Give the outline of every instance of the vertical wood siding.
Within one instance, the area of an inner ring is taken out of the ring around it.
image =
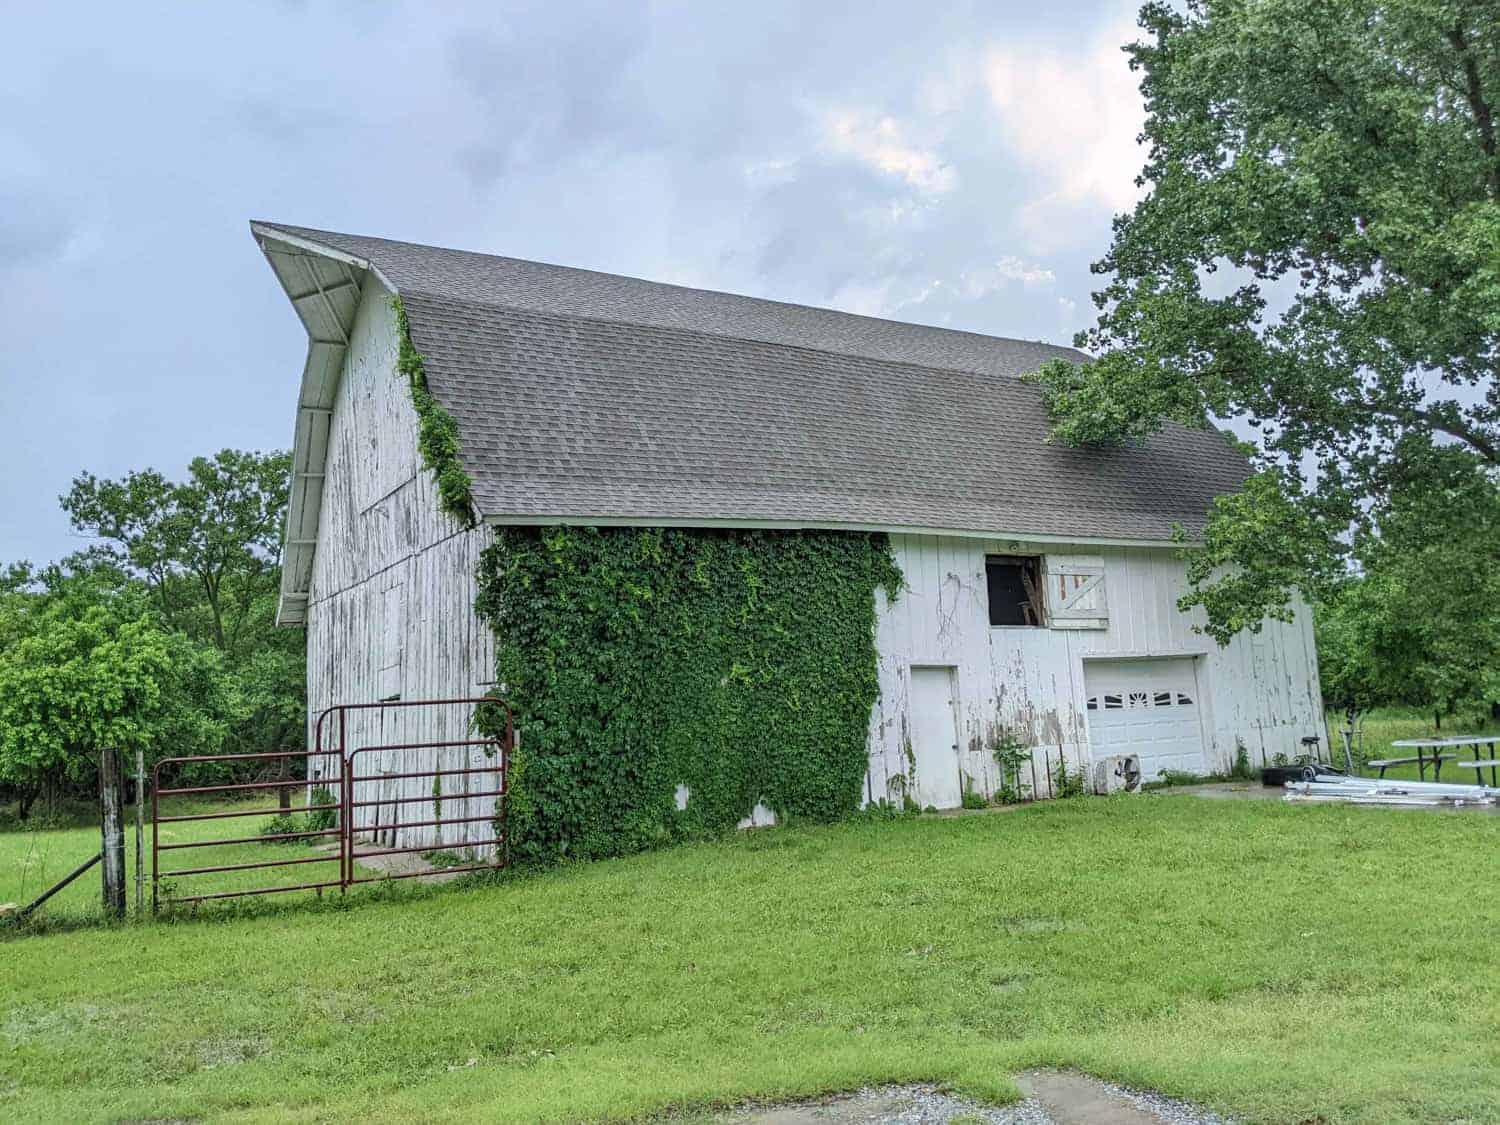
[[[334,406],[307,625],[309,716],[333,704],[371,702],[397,690],[404,700],[478,695],[493,678],[493,645],[473,609],[479,555],[489,540],[486,529],[465,530],[442,510],[432,474],[420,467],[416,416],[405,380],[396,370],[397,335],[389,294],[371,278],[366,282]],[[469,708],[450,707],[349,715],[348,746],[468,739]],[[486,815],[491,799],[464,800],[463,793],[495,788],[483,774],[444,777],[440,803],[399,806],[406,821]],[[359,774],[482,764],[479,751],[456,748],[360,755]],[[488,823],[407,829],[398,844],[456,848],[494,835]],[[431,780],[407,779],[363,784],[355,800],[432,796]],[[376,808],[357,810],[356,826],[374,824]]]
[[[1171,550],[1073,547],[1029,547],[1011,542],[894,534],[893,549],[909,584],[892,606],[881,595],[877,627],[881,697],[872,714],[866,800],[896,799],[915,782],[908,743],[910,666],[949,665],[956,669],[960,704],[960,770],[986,795],[1001,781],[990,749],[1003,732],[1032,747],[1039,795],[1047,796],[1046,770],[1064,756],[1072,768],[1089,761],[1083,661],[1108,657],[1193,656],[1203,705],[1205,757],[1210,769],[1228,771],[1242,742],[1254,766],[1278,753],[1297,754],[1301,735],[1322,732],[1323,716],[1310,614],[1302,607],[1293,623],[1267,622],[1260,634],[1238,636],[1225,648],[1194,629],[1202,613],[1184,614],[1175,605],[1187,588],[1184,565]],[[993,628],[989,625],[985,575],[985,555],[1019,553],[1102,560],[1108,621],[1104,629]]]

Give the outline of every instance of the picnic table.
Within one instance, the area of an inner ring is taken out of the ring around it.
[[[1391,745],[1395,748],[1416,750],[1415,755],[1368,761],[1367,766],[1378,768],[1380,777],[1384,778],[1385,770],[1393,765],[1417,763],[1420,778],[1425,779],[1425,770],[1430,763],[1434,769],[1435,779],[1440,780],[1442,764],[1446,761],[1455,761],[1457,755],[1442,751],[1472,746],[1473,760],[1455,762],[1461,768],[1472,768],[1476,770],[1475,783],[1483,783],[1482,769],[1490,768],[1492,787],[1500,773],[1500,759],[1497,759],[1496,745],[1500,740],[1500,734],[1456,736],[1447,738],[1431,738],[1396,740]],[[1488,760],[1480,757],[1480,748],[1488,746]]]

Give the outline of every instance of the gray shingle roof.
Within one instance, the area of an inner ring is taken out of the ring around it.
[[[433,393],[455,416],[480,513],[510,520],[742,521],[919,528],[1140,540],[1165,540],[1176,522],[1198,529],[1211,498],[1240,484],[1247,464],[1220,432],[1170,426],[1142,448],[1085,451],[1046,444],[1047,421],[1038,389],[1015,378],[1050,358],[1084,359],[1073,349],[915,325],[474,253],[259,223],[367,262],[401,293]]]

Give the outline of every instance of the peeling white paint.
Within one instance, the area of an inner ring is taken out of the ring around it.
[[[776,822],[776,816],[773,810],[758,801],[753,808],[750,815],[740,820],[736,826],[741,829],[773,826]]]
[[[1034,769],[1023,768],[1022,784],[1036,783],[1036,796],[1049,796],[1048,771],[1064,756],[1072,769],[1084,769],[1090,761],[1083,662],[1088,658],[1188,656],[1196,661],[1204,729],[1204,757],[1210,770],[1226,771],[1233,766],[1237,740],[1245,742],[1253,766],[1279,752],[1295,756],[1301,735],[1321,732],[1323,717],[1310,615],[1303,607],[1292,624],[1268,621],[1259,634],[1237,636],[1226,648],[1192,629],[1203,617],[1178,611],[1176,601],[1187,590],[1185,568],[1174,550],[1157,548],[1087,548],[917,535],[892,535],[892,546],[908,585],[893,604],[878,594],[877,643],[881,697],[871,713],[866,800],[898,799],[908,793],[925,805],[908,742],[911,666],[952,666],[956,671],[959,717],[958,771],[988,797],[1001,783],[992,750],[996,738],[1007,732],[1032,749]],[[1080,602],[1073,618],[1051,628],[989,627],[985,571],[986,554],[1043,554],[1049,573],[1100,574],[1098,591]]]
[[[309,718],[334,703],[363,703],[398,694],[406,700],[476,696],[493,677],[493,635],[473,611],[477,563],[491,533],[485,528],[464,531],[443,511],[431,473],[419,468],[416,417],[405,380],[396,370],[397,334],[389,293],[370,277],[365,283],[333,405],[317,544],[312,566],[307,628]],[[470,707],[347,713],[347,747],[469,739]],[[464,793],[494,789],[490,774],[444,776],[440,803],[397,806],[406,821],[483,816],[493,811],[494,798],[464,798]],[[359,755],[358,775],[407,772],[419,768],[477,766],[486,761],[479,748],[455,748]],[[454,849],[494,836],[489,822],[403,829],[399,846],[426,844]],[[355,800],[433,797],[430,777],[366,782]],[[356,810],[356,825],[376,823],[377,807]],[[389,823],[393,806],[386,805],[382,822]]]

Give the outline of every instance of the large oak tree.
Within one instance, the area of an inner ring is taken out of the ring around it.
[[[1088,443],[1144,440],[1168,420],[1193,426],[1233,421],[1255,433],[1252,476],[1243,491],[1219,501],[1189,571],[1194,587],[1184,604],[1204,606],[1210,632],[1222,641],[1272,615],[1284,616],[1299,589],[1323,596],[1363,571],[1410,593],[1411,612],[1441,618],[1441,635],[1411,642],[1451,680],[1451,661],[1469,661],[1468,682],[1500,653],[1500,626],[1494,602],[1467,589],[1445,599],[1443,583],[1468,583],[1500,565],[1495,473],[1500,463],[1500,171],[1495,110],[1500,94],[1500,4],[1484,0],[1190,0],[1185,5],[1149,3],[1140,11],[1144,40],[1127,48],[1147,102],[1143,201],[1115,222],[1112,246],[1095,268],[1104,277],[1097,324],[1077,341],[1098,357],[1084,366],[1053,362],[1038,373],[1061,441]],[[1442,561],[1478,561],[1456,569]]]

